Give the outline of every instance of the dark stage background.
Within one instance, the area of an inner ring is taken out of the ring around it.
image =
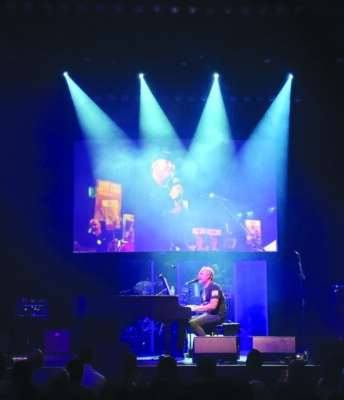
[[[306,333],[306,346],[312,346],[317,341],[338,339],[344,335],[343,318],[344,301],[341,287],[333,296],[333,284],[343,285],[343,153],[342,149],[344,92],[344,10],[340,2],[292,1],[284,2],[198,1],[195,14],[187,8],[194,3],[164,1],[160,13],[153,10],[153,2],[124,1],[121,9],[112,2],[54,2],[38,1],[2,1],[0,5],[1,198],[1,228],[0,331],[9,331],[12,350],[26,339],[19,336],[35,323],[41,329],[72,329],[78,323],[73,304],[75,296],[91,294],[114,294],[120,287],[121,268],[152,262],[178,263],[182,257],[192,257],[195,264],[205,255],[161,254],[72,254],[73,216],[73,140],[82,137],[62,72],[68,70],[71,76],[102,108],[114,121],[134,135],[137,130],[138,90],[137,73],[145,72],[177,132],[184,138],[191,138],[204,103],[199,98],[207,92],[210,75],[216,71],[220,73],[233,134],[237,139],[246,139],[269,106],[269,96],[278,93],[288,72],[293,72],[286,220],[285,226],[280,227],[279,254],[260,255],[236,254],[235,260],[267,259],[269,335],[296,336],[299,349],[303,347],[303,329]],[[17,301],[22,298],[47,301],[48,319],[23,320],[17,317]],[[295,249],[300,253],[306,280],[301,283]],[[206,256],[211,263],[223,263],[223,255]],[[169,10],[172,6],[180,7],[175,14]],[[186,102],[190,94],[197,99],[193,102]],[[182,96],[182,101],[173,100],[176,95]],[[134,11],[139,2],[143,9]]]

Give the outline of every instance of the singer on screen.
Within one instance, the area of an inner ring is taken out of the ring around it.
[[[184,198],[184,186],[177,173],[176,162],[172,153],[168,150],[158,150],[150,160],[149,165],[141,170],[133,191],[133,212],[135,216],[136,223],[135,236],[135,246],[137,251],[175,251],[187,249],[188,235],[190,228],[188,228],[188,216],[189,204],[188,200]]]

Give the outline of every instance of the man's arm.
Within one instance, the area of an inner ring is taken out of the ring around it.
[[[217,307],[219,300],[218,298],[212,298],[208,304],[202,305],[191,305],[187,306],[190,307],[192,312],[209,312],[215,310]]]

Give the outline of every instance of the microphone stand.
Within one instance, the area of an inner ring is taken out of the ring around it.
[[[246,236],[252,236],[252,239],[257,250],[264,252],[266,251],[261,245],[258,241],[256,236],[255,236],[247,229],[245,225],[240,222],[233,207],[229,203],[229,201],[224,202],[221,198],[220,200],[222,205],[226,210],[232,218],[243,231],[245,232]]]
[[[293,252],[297,255],[297,260],[299,272],[300,285],[301,301],[301,321],[302,339],[302,343],[304,351],[305,352],[303,353],[308,355],[308,350],[306,342],[306,335],[305,306],[304,285],[303,283],[306,278],[303,269],[300,254],[296,251]]]
[[[334,321],[335,339],[337,340],[342,338],[338,335],[337,314],[337,304],[336,295],[339,290],[344,288],[344,285],[340,284],[336,284],[332,286],[333,292],[333,298],[334,316]]]

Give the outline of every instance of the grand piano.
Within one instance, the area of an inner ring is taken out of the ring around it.
[[[171,323],[177,321],[188,321],[191,317],[192,313],[189,307],[180,305],[178,299],[178,295],[92,295],[90,296],[79,296],[78,301],[78,316],[83,322],[83,328],[87,337],[91,334],[99,339],[106,334],[114,340],[120,340],[122,334],[125,329],[135,324],[139,319],[148,318],[161,323]]]

